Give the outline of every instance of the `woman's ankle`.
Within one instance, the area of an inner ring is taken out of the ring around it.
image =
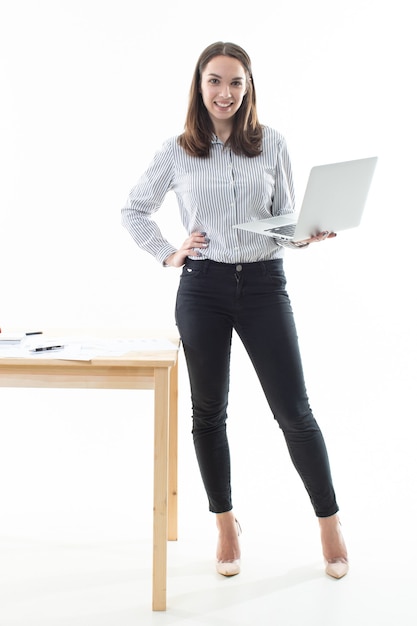
[[[238,535],[238,526],[233,512],[230,511],[225,513],[216,514],[216,522],[219,534],[217,548],[217,559],[220,561],[232,561],[240,558],[240,549]]]
[[[348,558],[346,545],[341,530],[341,524],[337,513],[331,516],[318,518],[320,527],[321,539],[324,558],[329,562],[336,560],[342,560],[347,562]]]
[[[235,516],[233,510],[231,510],[226,512],[220,513],[216,513],[216,524],[219,530],[221,529],[230,527],[235,524],[236,520],[235,521]]]

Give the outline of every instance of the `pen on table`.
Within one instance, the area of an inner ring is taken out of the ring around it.
[[[29,332],[25,333],[27,335],[25,336],[39,335],[44,333],[41,331],[31,331],[33,332]]]
[[[29,351],[34,352],[39,352],[55,350],[63,349],[64,347],[64,345],[54,345],[52,346],[41,346],[34,348],[33,348]]]

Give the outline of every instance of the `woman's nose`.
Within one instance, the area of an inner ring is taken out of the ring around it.
[[[230,97],[231,93],[230,94],[230,89],[229,85],[223,85],[221,86],[220,95],[225,98]]]

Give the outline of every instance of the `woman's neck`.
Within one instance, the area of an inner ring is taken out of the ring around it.
[[[214,132],[217,138],[224,143],[228,140],[231,134],[233,125],[228,123],[224,123],[226,124],[216,124],[214,127]]]

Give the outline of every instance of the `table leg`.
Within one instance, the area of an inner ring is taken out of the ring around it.
[[[169,413],[169,443],[168,441],[169,453],[168,482],[168,540],[175,541],[178,539],[178,361],[170,370],[170,390]]]
[[[155,372],[154,415],[154,500],[153,523],[153,578],[152,607],[154,611],[166,611],[167,558],[167,505],[168,483],[168,451],[169,407],[170,392],[169,388],[170,378],[169,368],[156,368]]]

